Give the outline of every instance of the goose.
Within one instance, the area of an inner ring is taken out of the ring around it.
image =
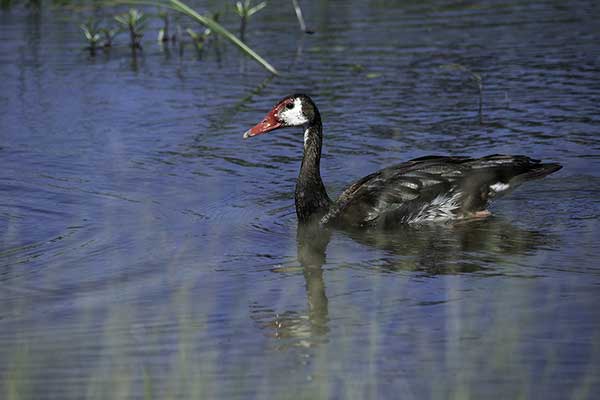
[[[297,218],[300,223],[318,222],[321,226],[340,226],[352,228],[367,228],[388,229],[401,224],[414,224],[480,218],[492,215],[486,208],[489,202],[510,192],[526,181],[542,178],[561,169],[562,165],[555,163],[546,163],[521,155],[494,154],[479,158],[464,156],[425,156],[385,168],[359,179],[344,190],[335,202],[328,195],[320,175],[320,165],[323,137],[323,129],[320,113],[315,103],[308,95],[299,93],[287,96],[277,103],[260,122],[243,134],[245,139],[286,127],[301,127],[304,131],[304,153],[295,189],[295,202]]]

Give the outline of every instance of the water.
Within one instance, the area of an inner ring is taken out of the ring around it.
[[[73,12],[44,6],[40,14],[19,6],[0,12],[0,350],[0,397],[4,399],[157,398],[500,398],[592,399],[600,388],[600,316],[597,305],[600,293],[600,116],[599,6],[593,1],[555,2],[417,3],[323,1],[305,4],[305,17],[316,35],[299,35],[291,5],[269,6],[250,20],[247,41],[284,73],[274,79],[227,44],[209,50],[198,60],[192,48],[162,48],[153,41],[156,25],[145,37],[143,54],[133,58],[121,35],[114,50],[88,57]],[[379,235],[332,232],[330,236],[297,233],[292,192],[301,157],[302,131],[284,130],[243,142],[241,136],[282,97],[298,90],[312,94],[324,118],[325,138],[322,175],[332,198],[355,179],[393,163],[428,154],[524,154],[565,165],[558,173],[527,185],[492,207],[493,218],[473,223],[410,228]],[[456,63],[483,77],[483,125],[477,120],[478,89],[472,76]],[[238,24],[230,13],[223,22],[233,30]]]

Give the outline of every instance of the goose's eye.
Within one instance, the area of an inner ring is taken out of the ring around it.
[[[295,105],[294,103],[288,103],[287,105],[286,103],[286,108],[289,109],[293,109]]]

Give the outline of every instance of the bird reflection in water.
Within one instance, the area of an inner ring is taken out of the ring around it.
[[[282,313],[276,313],[272,310],[255,305],[252,311],[252,318],[258,323],[260,327],[267,331],[268,336],[280,339],[297,339],[281,345],[285,347],[292,345],[310,347],[325,340],[328,332],[328,300],[323,275],[323,266],[326,262],[326,249],[330,239],[331,231],[322,229],[316,225],[306,225],[300,224],[297,230],[297,257],[301,267],[278,267],[271,270],[276,273],[286,273],[302,271],[305,282],[305,287],[308,304],[308,311],[304,313],[293,311],[286,311]]]
[[[503,265],[510,265],[515,255],[526,255],[541,246],[551,244],[553,238],[536,231],[519,228],[500,218],[493,217],[483,220],[464,221],[447,224],[434,224],[415,226],[405,225],[393,231],[335,231],[348,236],[355,242],[384,252],[375,265],[365,265],[365,268],[376,268],[383,273],[398,271],[410,271],[429,276],[447,274],[476,273],[496,275],[506,273],[515,274],[514,267],[503,271]],[[303,271],[308,308],[306,312],[288,311],[277,313],[271,309],[257,305],[253,305],[252,317],[269,336],[283,341],[277,344],[282,347],[297,346],[311,347],[327,340],[329,311],[323,267],[326,263],[326,252],[332,232],[315,226],[299,225],[297,232],[297,255],[300,266],[273,268],[272,273],[288,273]],[[533,277],[531,271],[519,270],[519,275]]]
[[[393,231],[364,231],[346,232],[353,240],[362,244],[386,251],[377,264],[378,268],[389,271],[417,271],[424,275],[436,275],[481,272],[479,273],[502,274],[501,268],[503,264],[510,264],[513,256],[526,254],[553,241],[552,237],[537,231],[522,229],[499,217],[483,218],[443,224],[405,225]]]

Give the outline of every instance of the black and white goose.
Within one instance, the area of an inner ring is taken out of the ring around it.
[[[426,156],[382,169],[357,181],[344,190],[335,202],[329,199],[320,174],[320,162],[322,146],[322,124],[319,111],[310,97],[304,94],[294,94],[283,99],[255,126],[244,133],[244,138],[252,137],[277,129],[287,127],[304,127],[304,154],[295,190],[295,203],[298,220],[302,223],[317,220],[323,225],[332,225],[348,227],[366,227],[389,228],[399,224],[431,222],[483,217],[490,215],[486,208],[489,201],[509,192],[525,181],[541,178],[563,168],[557,163],[545,163],[520,155],[491,155],[480,158],[445,156]]]

